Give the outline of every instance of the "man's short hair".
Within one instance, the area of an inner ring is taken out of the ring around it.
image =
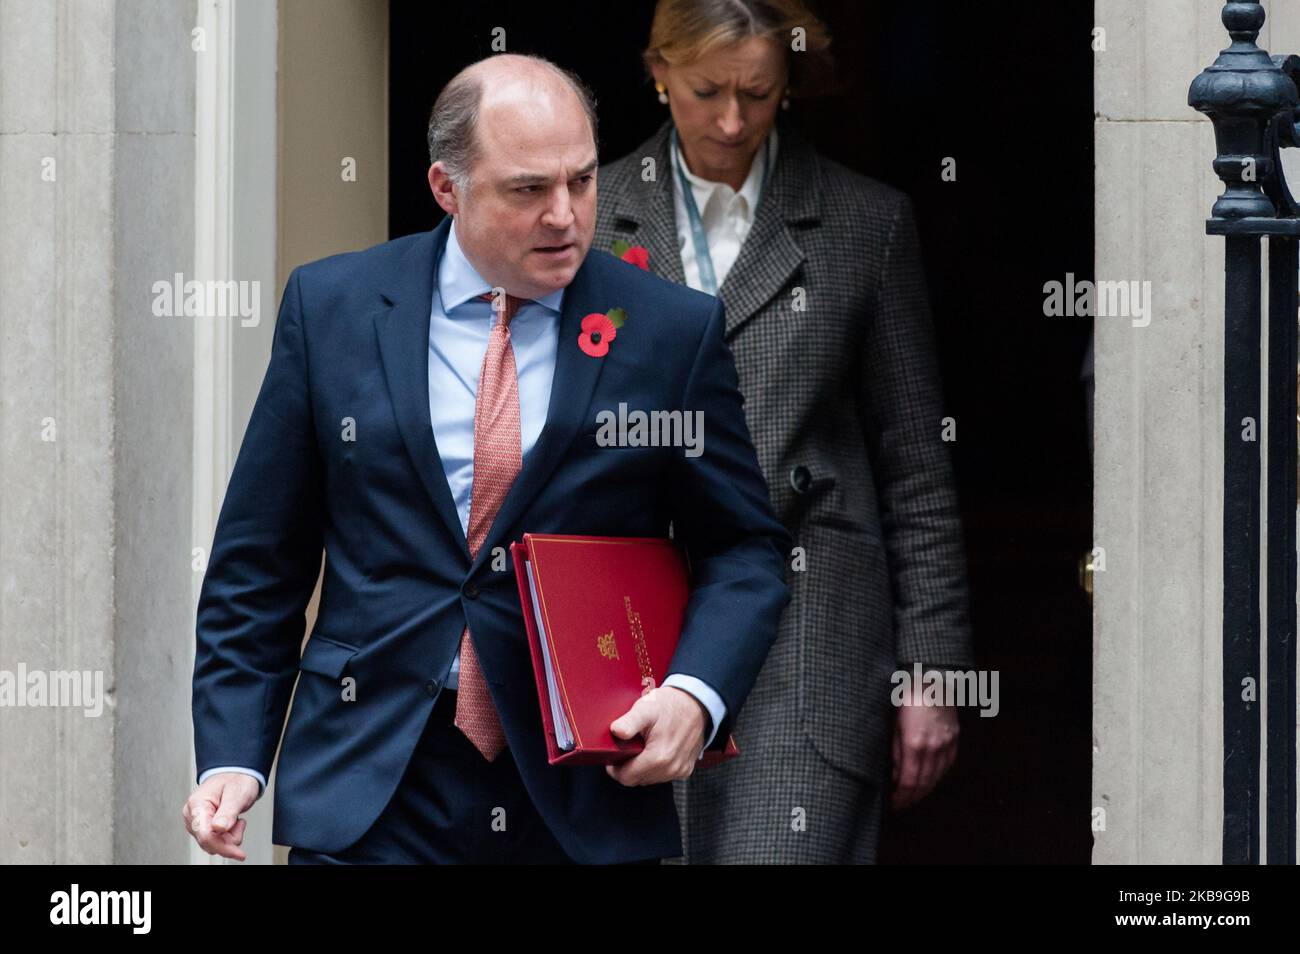
[[[483,80],[479,73],[467,68],[451,79],[439,94],[431,111],[427,135],[430,163],[442,162],[451,180],[462,190],[468,190],[470,185],[470,171],[479,154],[476,131],[483,90]],[[567,84],[582,104],[591,128],[593,144],[598,144],[596,102],[593,93],[577,75],[540,56],[516,53],[549,70]]]

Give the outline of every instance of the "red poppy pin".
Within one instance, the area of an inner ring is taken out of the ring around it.
[[[612,250],[613,254],[623,260],[639,267],[643,270],[649,270],[648,249],[639,245],[634,246],[623,240],[613,242]]]
[[[581,333],[578,340],[579,346],[584,353],[592,357],[603,357],[608,353],[610,344],[616,337],[618,328],[622,327],[628,316],[623,308],[614,308],[606,313],[592,313],[583,318],[581,325]]]

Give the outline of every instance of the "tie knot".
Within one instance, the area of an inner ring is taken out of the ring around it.
[[[500,303],[492,292],[486,292],[477,297],[492,304],[494,310],[500,311],[504,307],[504,313],[499,314],[502,325],[508,326],[522,304],[524,299],[504,293],[500,296]]]

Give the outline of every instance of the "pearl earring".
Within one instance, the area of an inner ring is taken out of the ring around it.
[[[787,90],[783,96],[781,104],[781,108],[784,110],[789,110],[790,106],[789,91]]]
[[[655,86],[658,96],[657,95],[658,101],[662,104],[667,104],[669,100],[666,91],[664,84],[656,81]]]

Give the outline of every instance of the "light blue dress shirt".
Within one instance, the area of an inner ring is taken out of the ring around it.
[[[491,302],[478,298],[493,287],[479,275],[459,246],[454,219],[438,266],[431,306],[428,352],[429,406],[433,433],[463,532],[467,534],[473,474],[473,427],[478,380],[492,325],[496,318]],[[557,353],[559,318],[565,289],[561,289],[542,298],[531,299],[520,305],[510,324],[510,336],[518,377],[522,457],[525,463],[544,426],[549,404]],[[726,713],[725,704],[716,691],[696,677],[674,672],[661,685],[685,690],[705,707],[712,721],[705,748],[711,743]],[[263,792],[267,781],[260,772],[246,767],[222,766],[205,770],[198,783],[219,772],[239,772],[257,777]],[[458,688],[459,652],[453,660],[445,684],[450,690]]]

